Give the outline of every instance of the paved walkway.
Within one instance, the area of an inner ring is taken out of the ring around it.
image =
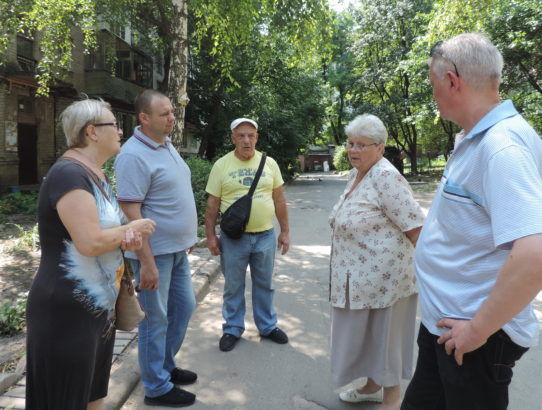
[[[108,398],[106,400],[106,409],[119,409],[140,379],[137,360],[137,330],[130,332],[117,331],[116,335]],[[218,257],[211,256],[206,247],[205,242],[200,242],[199,246],[189,257],[192,270],[192,280],[196,297],[199,302],[208,293],[209,285],[220,271]],[[25,409],[25,395],[26,379],[24,375],[25,362],[23,357],[14,373],[6,373],[0,374],[0,389],[3,393],[0,397],[0,409],[9,409],[20,410]]]

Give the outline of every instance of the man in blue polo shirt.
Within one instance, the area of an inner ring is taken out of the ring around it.
[[[479,34],[463,34],[433,46],[429,63],[431,84],[441,117],[452,121],[464,129],[456,137],[454,152],[448,162],[440,185],[417,243],[415,261],[420,293],[422,321],[418,338],[419,354],[415,374],[408,388],[401,408],[405,410],[446,409],[506,409],[508,405],[508,389],[512,376],[512,367],[528,348],[537,344],[539,327],[530,303],[542,287],[542,143],[538,135],[516,110],[510,100],[501,102],[498,91],[503,63],[501,54],[487,38]]]
[[[152,239],[145,240],[140,252],[125,252],[131,263],[141,290],[140,301],[148,317],[139,324],[138,346],[141,375],[145,390],[145,403],[149,405],[160,405],[174,407],[190,405],[195,401],[195,395],[175,386],[175,384],[189,384],[196,381],[197,375],[193,372],[175,367],[175,356],[182,344],[191,315],[195,307],[195,297],[193,292],[189,262],[187,256],[197,240],[197,215],[191,183],[191,171],[172,145],[168,135],[172,131],[175,119],[173,108],[169,99],[160,92],[153,90],[145,90],[135,99],[135,110],[141,125],[134,130],[134,134],[123,146],[115,162],[118,196],[121,207],[130,221],[146,215],[156,221],[157,227]]]

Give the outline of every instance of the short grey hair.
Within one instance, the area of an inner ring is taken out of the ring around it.
[[[346,137],[358,137],[362,136],[370,139],[377,144],[385,144],[387,140],[388,136],[386,128],[381,120],[377,116],[369,114],[363,114],[356,117],[351,121],[348,124],[345,128]]]
[[[476,90],[483,90],[489,87],[498,88],[500,83],[503,66],[503,59],[502,55],[495,45],[484,35],[479,33],[465,33],[454,37],[442,43],[439,48],[436,54],[428,60],[429,66],[438,78],[443,79],[454,64],[458,74],[463,78],[469,86]]]
[[[103,116],[103,109],[111,110],[111,105],[100,99],[84,99],[73,103],[66,108],[61,114],[59,118],[62,123],[62,128],[64,132],[68,148],[85,147],[87,144],[85,140],[86,128],[90,124],[99,122]]]

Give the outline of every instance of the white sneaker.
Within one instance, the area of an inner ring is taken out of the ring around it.
[[[339,395],[340,400],[351,403],[368,402],[366,401],[373,402],[382,402],[383,398],[383,388],[374,393],[368,394],[359,393],[356,388],[354,388],[341,392]]]

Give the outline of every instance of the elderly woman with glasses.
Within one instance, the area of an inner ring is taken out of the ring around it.
[[[27,356],[26,409],[60,409],[64,410],[103,409],[103,399],[107,394],[114,342],[114,308],[124,267],[122,249],[136,250],[142,246],[142,238],[154,233],[155,223],[149,219],[140,219],[127,224],[101,168],[106,160],[119,152],[121,134],[109,105],[102,101],[89,99],[75,102],[65,109],[61,116],[63,128],[69,149],[50,169],[41,186],[38,205],[39,234],[42,251],[40,265],[29,294],[27,306]]]
[[[331,334],[331,369],[334,382],[341,387],[361,377],[367,377],[365,385],[342,391],[339,396],[342,401],[351,402],[373,401],[382,402],[380,410],[399,409],[401,401],[400,380],[412,376],[417,293],[413,268],[413,251],[423,222],[424,214],[413,196],[408,183],[383,155],[387,132],[381,120],[375,116],[366,114],[354,118],[346,127],[348,158],[354,169],[350,172],[345,190],[331,213],[330,222],[333,231],[330,270],[330,299],[332,307]]]

